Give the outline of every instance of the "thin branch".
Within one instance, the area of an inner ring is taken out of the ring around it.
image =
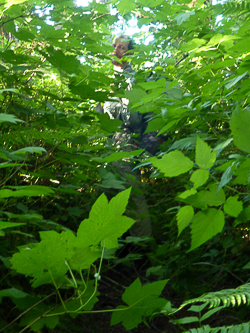
[[[23,312],[10,323],[0,330],[0,332],[4,332],[6,328],[7,328],[13,324],[20,318],[35,307],[39,304],[41,303],[48,298],[56,294],[56,291],[52,291],[54,292],[50,294],[33,305],[29,308]]]
[[[33,15],[31,14],[29,15],[20,15],[14,18],[12,18],[2,23],[0,26],[1,27],[5,24],[9,22],[18,19],[16,18],[21,18],[22,17],[23,18],[28,17]]]
[[[102,17],[108,15],[112,15],[108,13],[104,13],[106,14],[103,14],[95,18],[90,19],[93,21],[94,21]]]
[[[181,59],[177,62],[176,63],[174,66],[176,67],[184,60],[189,56],[189,53],[186,53],[183,57],[182,59]]]

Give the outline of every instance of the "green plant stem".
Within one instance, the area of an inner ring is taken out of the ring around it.
[[[49,273],[51,277],[51,278],[56,289],[56,291],[58,295],[62,305],[65,310],[66,314],[68,312],[64,302],[59,291],[59,288],[58,288],[54,279],[49,269]]]
[[[43,302],[45,300],[54,295],[56,295],[56,291],[52,291],[54,292],[49,295],[45,297],[38,302],[33,305],[29,308],[23,312],[10,323],[0,330],[0,332],[4,332],[6,329],[7,328],[13,324],[24,315],[28,312],[34,308],[39,304]]]

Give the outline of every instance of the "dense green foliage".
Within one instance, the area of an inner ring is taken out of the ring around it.
[[[77,323],[81,314],[112,312],[111,325],[122,323],[127,331],[132,329],[151,316],[165,316],[179,327],[180,332],[250,332],[250,324],[246,309],[250,302],[248,275],[250,264],[248,256],[249,241],[248,228],[250,217],[249,195],[250,177],[250,85],[249,76],[250,56],[249,13],[250,5],[249,1],[231,1],[214,5],[199,0],[191,3],[187,0],[114,0],[112,5],[93,2],[85,7],[79,7],[71,0],[36,1],[32,0],[2,0],[0,4],[0,48],[0,130],[2,141],[0,149],[0,235],[1,283],[0,287],[1,315],[0,332],[21,332],[25,331],[64,332],[65,326],[72,332],[83,332]],[[110,136],[120,130],[121,123],[95,111],[96,104],[105,102],[113,95],[130,99],[130,111],[153,112],[146,132],[158,131],[162,138],[158,153],[155,157],[142,150],[134,152],[119,152],[110,140]],[[127,91],[123,78],[113,76],[111,33],[122,22],[124,26],[132,17],[136,17],[141,33],[135,33],[136,46],[129,58],[136,73],[132,90]],[[134,274],[118,303],[107,309],[98,308],[99,279],[115,267],[133,267],[142,250],[147,266],[139,278]],[[153,224],[153,238],[120,237],[133,225],[134,220],[123,213],[133,205],[129,200],[131,191],[143,191],[146,195]],[[141,171],[142,190],[129,187],[111,162],[123,159],[130,158]],[[217,314],[232,312],[229,322],[215,323],[206,320]],[[139,251],[121,258],[120,250],[123,243],[139,247]],[[187,309],[196,313],[191,317],[182,310]]]

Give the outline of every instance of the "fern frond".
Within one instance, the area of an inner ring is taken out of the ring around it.
[[[250,333],[250,322],[247,323],[243,323],[238,325],[228,326],[227,326],[212,328],[208,325],[203,326],[203,327],[188,330],[183,333]]]
[[[215,292],[211,292],[197,298],[185,301],[179,308],[177,311],[190,304],[197,303],[207,303],[208,306],[209,304],[209,308],[216,307],[223,305],[226,307],[233,306],[240,306],[241,304],[245,304],[249,305],[250,303],[250,283],[247,283],[235,289],[227,289]]]
[[[222,14],[225,15],[232,15],[249,13],[250,9],[250,2],[248,1],[243,1],[239,2],[235,1],[228,1],[224,3],[222,8],[223,8]]]

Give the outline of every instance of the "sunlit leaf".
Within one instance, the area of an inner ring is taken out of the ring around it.
[[[209,177],[209,172],[206,170],[205,170],[199,169],[201,170],[196,170],[192,175],[190,179],[194,184],[194,188],[197,188],[205,184]]]
[[[250,124],[250,111],[248,110],[235,110],[233,113],[230,123],[230,127],[232,131],[234,142],[235,145],[240,149],[245,152],[250,153],[250,130],[249,132]]]
[[[201,139],[197,135],[196,152],[196,162],[198,166],[202,169],[206,169],[211,168],[216,159],[216,152],[211,152],[211,149],[208,144]]]
[[[181,208],[177,215],[178,234],[178,237],[184,228],[185,228],[189,225],[193,218],[194,214],[194,210],[192,206],[185,206]]]
[[[148,159],[152,162],[152,164],[155,166],[167,177],[172,177],[177,176],[186,172],[190,170],[193,166],[193,162],[181,152],[179,151],[174,151],[165,155],[160,159],[154,158],[156,157]]]
[[[209,208],[199,212],[194,215],[191,225],[191,230],[192,239],[190,251],[201,245],[210,239],[217,234],[222,231],[225,221],[223,212],[214,208]]]
[[[239,196],[231,197],[233,196],[229,197],[224,205],[224,209],[225,213],[226,213],[231,216],[236,217],[238,216],[243,209],[243,203],[242,201],[238,201]]]

